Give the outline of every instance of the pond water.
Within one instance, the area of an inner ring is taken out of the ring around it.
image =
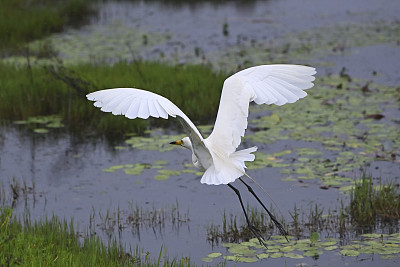
[[[317,66],[319,79],[329,79],[329,74],[338,75],[344,67],[347,75],[364,81],[348,85],[355,87],[370,81],[389,86],[400,86],[400,61],[399,37],[393,34],[399,27],[397,1],[283,1],[256,1],[246,4],[231,2],[220,4],[203,3],[195,4],[167,5],[156,2],[139,2],[109,1],[100,5],[98,16],[87,26],[48,37],[67,64],[105,60],[110,63],[122,60],[149,59],[180,63],[209,62],[214,68],[231,71],[244,66],[277,61]],[[170,256],[186,256],[199,265],[209,253],[214,252],[230,255],[224,246],[207,242],[207,228],[212,224],[221,225],[224,212],[240,216],[241,212],[236,195],[227,186],[208,186],[200,184],[200,177],[191,165],[190,151],[170,147],[168,143],[182,137],[181,133],[171,129],[153,129],[147,139],[122,141],[116,146],[110,146],[105,140],[72,136],[61,129],[55,129],[46,134],[34,133],[27,125],[7,124],[0,128],[0,171],[5,194],[1,200],[12,199],[12,193],[8,188],[14,177],[22,187],[25,182],[31,188],[26,195],[26,202],[21,196],[15,206],[18,213],[28,209],[33,219],[54,214],[62,218],[73,218],[81,231],[89,230],[106,239],[110,237],[118,239],[129,246],[140,246],[157,258],[161,246],[165,246]],[[390,99],[389,89],[379,89],[384,96],[380,101],[363,103],[369,99],[356,94],[349,95],[347,104],[358,108],[369,105],[386,116],[378,122],[355,119],[350,126],[357,128],[356,132],[343,131],[352,147],[342,148],[336,138],[335,144],[327,144],[333,137],[328,134],[328,129],[335,133],[335,125],[342,125],[355,114],[331,111],[324,116],[344,116],[337,119],[329,119],[326,126],[315,126],[314,130],[299,128],[303,121],[299,118],[296,125],[280,125],[282,132],[266,131],[262,129],[273,122],[276,114],[282,119],[296,117],[287,108],[252,108],[248,134],[242,146],[257,146],[270,167],[253,166],[249,172],[267,191],[279,208],[271,204],[278,216],[290,221],[290,213],[295,205],[306,210],[316,203],[327,209],[337,209],[340,199],[348,200],[348,196],[340,190],[362,175],[361,167],[369,166],[367,170],[374,177],[396,181],[400,180],[399,123],[400,112],[398,100]],[[251,263],[251,266],[290,266],[302,263],[317,266],[357,265],[370,266],[399,264],[398,258],[382,259],[380,255],[362,254],[356,257],[342,256],[337,249],[315,257],[266,259]],[[305,170],[308,164],[323,164],[317,158],[328,159],[351,169],[337,175],[340,182],[321,177],[329,171],[296,172],[297,168]],[[354,138],[362,127],[372,131],[369,146],[374,142],[375,146],[372,151]],[[137,211],[136,206],[143,209],[143,225],[135,227],[130,220],[131,215]],[[295,104],[302,110],[318,100],[312,93],[318,90],[318,82],[307,99]],[[257,206],[255,202],[239,184],[235,183],[243,192],[244,201],[251,206]],[[142,144],[155,139],[159,140],[154,147],[143,148]],[[163,220],[154,223],[150,217],[160,213]],[[257,190],[269,207],[271,200],[261,192]],[[382,153],[383,161],[369,155],[377,152]],[[303,165],[296,158],[310,157]],[[388,150],[398,157],[389,161]],[[203,132],[207,134],[211,127],[203,126]],[[223,261],[222,257],[217,257],[212,264]],[[336,94],[331,97],[340,102],[340,95]],[[386,148],[378,151],[379,143]],[[295,168],[290,162],[300,163]],[[303,153],[306,147],[310,154]],[[260,138],[269,139],[265,143]]]

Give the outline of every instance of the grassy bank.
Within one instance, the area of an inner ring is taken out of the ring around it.
[[[133,87],[147,89],[160,94],[170,99],[195,121],[206,121],[210,119],[211,114],[216,114],[222,85],[225,75],[216,73],[205,66],[170,66],[164,63],[146,62],[136,62],[132,63],[119,63],[112,66],[102,65],[79,65],[68,68],[59,67],[32,67],[28,66],[22,67],[17,67],[4,64],[0,64],[0,71],[5,79],[0,80],[0,102],[4,104],[0,105],[0,118],[10,120],[27,120],[33,116],[58,115],[63,119],[64,124],[69,126],[73,130],[80,131],[84,129],[111,135],[130,132],[142,132],[146,127],[146,122],[142,120],[129,120],[120,116],[114,116],[104,113],[93,107],[93,103],[87,101],[85,95],[90,92],[101,89],[117,87]],[[159,120],[152,123],[164,123]],[[199,95],[198,91],[205,92]]]
[[[72,222],[62,221],[54,217],[50,220],[46,220],[34,223],[31,222],[29,216],[21,220],[13,217],[11,209],[3,208],[0,211],[0,266],[113,266],[193,266],[188,258],[176,259],[169,259],[166,253],[162,248],[159,255],[151,255],[138,248],[127,252],[125,248],[115,242],[111,242],[106,245],[99,238],[86,236],[79,237],[75,230]]]
[[[0,3],[0,51],[3,55],[11,53],[20,53],[26,50],[26,43],[46,36],[52,33],[61,31],[67,26],[76,26],[81,24],[87,19],[89,15],[95,12],[90,6],[92,1],[78,0],[59,1],[45,0],[2,0]]]

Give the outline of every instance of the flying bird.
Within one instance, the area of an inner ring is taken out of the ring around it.
[[[95,101],[94,106],[99,107],[104,112],[111,112],[115,115],[123,115],[129,119],[154,117],[168,119],[169,116],[176,118],[180,121],[187,136],[181,140],[170,142],[192,150],[192,161],[196,168],[204,172],[200,182],[209,185],[227,185],[235,192],[238,197],[249,228],[262,244],[266,246],[265,240],[258,229],[252,225],[246,212],[239,190],[231,184],[238,178],[266,211],[281,233],[286,237],[287,233],[283,227],[265,206],[253,190],[241,177],[246,176],[254,181],[245,171],[245,162],[253,161],[255,157],[254,153],[258,147],[237,150],[248,124],[249,103],[283,105],[287,103],[293,103],[307,95],[304,90],[313,87],[315,68],[301,65],[278,64],[276,65],[262,65],[248,68],[238,72],[227,78],[224,82],[218,112],[213,130],[208,137],[204,138],[193,123],[176,105],[166,98],[151,92],[139,89],[129,88],[119,88],[96,91],[87,95],[87,99]]]

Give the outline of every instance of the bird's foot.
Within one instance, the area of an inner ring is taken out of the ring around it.
[[[289,243],[289,241],[287,237],[288,234],[281,223],[273,216],[270,216],[271,219],[279,230],[281,234],[281,236],[282,234]]]
[[[268,249],[267,245],[264,238],[263,237],[260,231],[254,226],[249,224],[248,227],[253,233],[256,237],[262,246],[263,246]]]

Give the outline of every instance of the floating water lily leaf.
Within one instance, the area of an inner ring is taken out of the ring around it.
[[[284,254],[283,256],[288,258],[299,259],[303,258],[305,257],[299,254],[293,253],[284,253]]]
[[[259,246],[259,242],[258,244],[254,242],[248,241],[247,243],[246,241],[244,242],[239,243],[244,246],[251,246],[252,247]]]
[[[340,251],[341,254],[345,256],[356,256],[360,255],[360,252],[355,250],[345,249],[344,249]]]
[[[180,175],[180,171],[174,170],[158,170],[159,175],[154,176],[154,179],[160,181],[166,180],[171,176],[176,176]]]
[[[282,252],[289,252],[294,250],[295,248],[292,246],[287,246],[283,247],[279,250]]]
[[[208,254],[208,256],[206,257],[212,258],[216,258],[221,256],[223,254],[219,252],[215,252],[213,253]]]
[[[314,257],[319,255],[323,253],[322,252],[321,250],[313,249],[314,250],[309,250],[304,253],[304,256],[307,256]]]
[[[282,181],[289,182],[294,182],[298,180],[298,179],[293,178],[293,177],[290,176],[282,179],[281,178]]]
[[[257,257],[260,259],[265,259],[269,257],[269,254],[267,253],[259,253],[261,254],[257,254]]]
[[[380,234],[373,233],[371,234],[361,234],[362,237],[369,238],[380,238],[384,235]]]
[[[268,246],[267,250],[266,251],[270,253],[272,253],[279,252],[280,250],[280,246]]]
[[[166,160],[156,160],[156,162],[155,160],[153,164],[156,165],[165,165],[169,162]]]
[[[249,257],[233,256],[224,256],[224,259],[231,261],[239,262],[243,262],[248,263],[257,262],[258,259],[256,258]]]
[[[121,150],[127,149],[129,147],[123,146],[115,146],[114,149]]]
[[[220,246],[225,247],[229,247],[227,248],[237,246],[240,244],[234,243],[222,243],[222,245]]]
[[[159,181],[163,181],[169,179],[170,176],[165,174],[157,174],[159,175],[155,175],[154,178],[155,180]]]
[[[129,175],[137,175],[141,174],[144,170],[144,169],[148,168],[148,165],[144,164],[136,164],[134,167],[126,169],[124,169],[124,172]]]
[[[213,260],[214,259],[207,257],[202,258],[202,261],[205,262],[212,262]]]
[[[54,121],[47,124],[46,127],[53,128],[59,128],[64,127],[64,124],[60,122],[62,121],[60,120],[58,121]]]
[[[270,257],[273,258],[279,258],[283,256],[283,253],[279,252],[274,253],[270,254]]]
[[[228,251],[233,254],[246,255],[251,255],[255,253],[257,251],[255,250],[249,249],[249,247],[242,245],[236,245],[238,246],[234,246],[230,247]]]
[[[48,129],[42,128],[37,128],[33,130],[35,133],[40,133],[41,134],[48,133]]]
[[[338,247],[337,245],[333,245],[331,246],[327,246],[323,248],[327,251],[335,250],[339,248]]]
[[[342,186],[340,189],[339,188],[340,192],[344,193],[348,193],[352,191],[353,189],[354,191],[354,185],[349,185],[347,186]]]
[[[163,170],[159,170],[158,173],[163,174],[170,176],[178,176],[180,175],[180,171],[176,170],[169,170],[165,169]]]
[[[169,143],[174,140],[178,140],[182,138],[182,136],[160,135],[156,135],[154,134],[149,137],[133,136],[126,140],[125,142],[130,145],[134,148],[142,150],[168,151],[172,150],[178,147],[179,146],[171,145]]]
[[[381,256],[381,259],[387,260],[388,259],[394,259],[398,258],[398,255],[385,255]]]

